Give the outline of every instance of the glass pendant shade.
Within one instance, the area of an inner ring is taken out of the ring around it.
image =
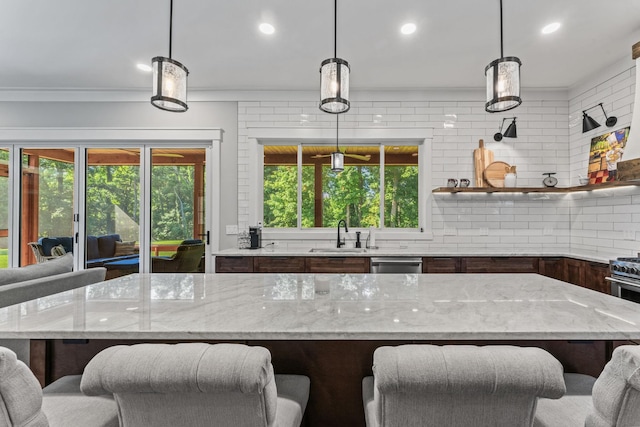
[[[521,61],[516,57],[504,57],[493,61],[485,68],[486,82],[486,99],[485,110],[490,113],[507,111],[517,107],[523,102],[520,96],[520,71]]]
[[[321,96],[320,109],[325,112],[335,114],[345,113],[350,109],[349,92],[349,78],[350,68],[348,62],[339,58],[332,58],[324,60],[321,64],[320,73],[321,78],[320,85]]]
[[[335,172],[342,172],[344,169],[344,154],[338,151],[339,152],[335,152],[331,153],[331,170]]]
[[[159,56],[152,59],[153,82],[153,95],[150,102],[155,106],[166,111],[179,112],[184,112],[188,110],[187,101],[187,82],[188,70],[184,65],[179,62],[169,58]]]

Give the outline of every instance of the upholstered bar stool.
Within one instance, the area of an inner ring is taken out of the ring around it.
[[[397,347],[380,347],[374,352],[373,377],[366,377],[363,381],[363,399],[367,426],[398,426],[409,427],[440,426],[474,427],[491,426],[528,427],[532,425],[538,397],[560,398],[565,392],[561,364],[550,354],[540,348],[525,348],[510,346],[467,346],[402,345]]]
[[[614,350],[612,357],[597,380],[590,376],[579,374],[565,374],[567,393],[560,399],[556,400],[540,399],[536,413],[534,427],[583,427],[631,427],[640,426],[640,346],[621,346]]]
[[[82,379],[81,390],[88,395],[113,394],[118,405],[121,427],[225,426],[234,427],[266,426],[291,427],[300,425],[307,403],[310,383],[308,377],[296,375],[274,375],[269,351],[261,347],[251,347],[239,344],[223,344],[186,343],[177,345],[163,344],[142,344],[107,348],[94,357],[86,367]]]
[[[22,426],[35,427],[118,427],[117,405],[111,395],[95,397],[84,396],[79,390],[80,376],[74,376],[64,377],[46,387],[43,392],[36,378],[24,363],[17,359],[14,352],[4,347],[0,347],[0,427]]]

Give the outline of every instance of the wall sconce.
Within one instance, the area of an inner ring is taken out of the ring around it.
[[[517,134],[516,121],[517,117],[511,117],[507,118],[504,118],[500,127],[500,131],[492,136],[496,142],[502,141],[503,137],[513,138],[517,138]],[[502,133],[502,129],[504,125],[504,122],[509,119],[513,119],[512,123],[508,126],[504,133]]]
[[[583,127],[582,132],[585,133],[594,129],[600,127],[600,124],[587,114],[586,112],[590,110],[599,106],[602,110],[606,120],[605,124],[609,127],[615,126],[617,122],[617,117],[614,116],[608,117],[603,107],[603,103],[600,103],[583,111],[583,121],[582,123]]]

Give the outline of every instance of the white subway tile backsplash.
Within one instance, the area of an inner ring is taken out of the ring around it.
[[[603,102],[607,113],[618,117],[617,129],[627,126],[631,121],[635,83],[635,68],[603,82],[594,82],[592,88],[568,100],[547,100],[526,101],[515,111],[493,116],[484,111],[484,101],[427,101],[403,100],[400,93],[398,101],[353,101],[351,111],[341,117],[344,128],[398,128],[431,127],[433,131],[430,156],[432,160],[429,170],[432,187],[444,186],[448,177],[473,179],[473,152],[482,138],[496,159],[518,166],[518,186],[540,186],[544,172],[556,172],[561,186],[577,185],[577,176],[586,174],[591,139],[609,130],[603,126],[586,134],[581,133],[582,110]],[[428,251],[493,253],[500,252],[575,252],[621,256],[634,254],[640,247],[640,242],[624,240],[624,230],[636,230],[640,235],[640,189],[627,192],[588,192],[557,196],[501,194],[434,195],[427,189],[431,210],[431,226],[434,237],[431,241],[410,241],[402,244]],[[242,102],[238,103],[238,134],[239,224],[248,224],[249,214],[248,203],[251,192],[249,176],[250,160],[248,132],[253,128],[298,128],[302,126],[301,113],[312,127],[332,127],[336,117],[320,112],[315,101],[269,102]],[[504,117],[517,116],[518,138],[497,143],[492,140]],[[291,242],[290,247],[309,247],[310,241]],[[379,236],[378,241],[382,246],[398,245]],[[603,120],[602,114],[595,108],[592,115],[598,120]]]

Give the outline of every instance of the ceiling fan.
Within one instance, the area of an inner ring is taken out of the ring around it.
[[[371,157],[370,153],[366,155],[352,154],[346,153],[344,149],[339,150],[344,154],[345,157],[348,157],[364,161],[370,161]],[[330,154],[317,154],[310,157],[315,159],[319,158],[329,157],[332,155]]]

